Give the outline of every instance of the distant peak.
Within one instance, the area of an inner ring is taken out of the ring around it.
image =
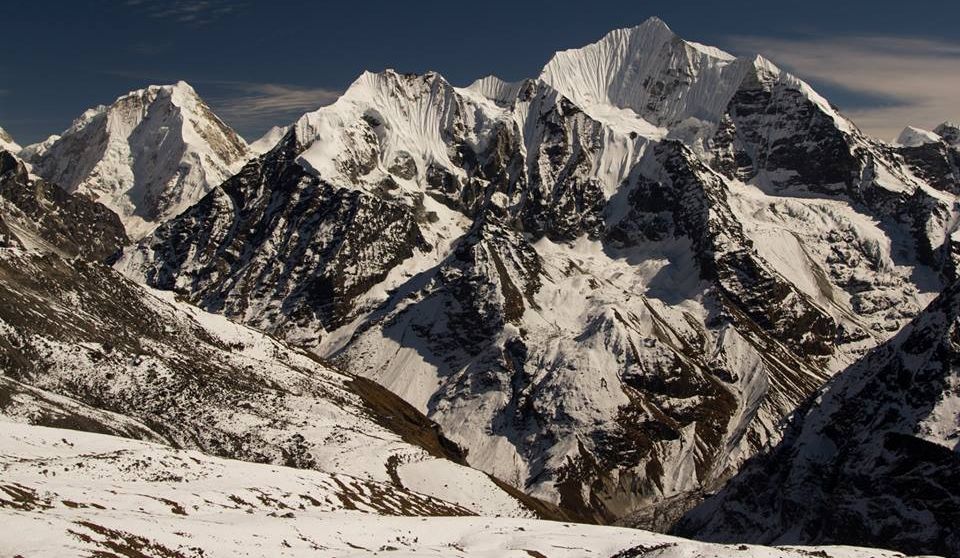
[[[192,101],[199,99],[199,96],[191,85],[185,81],[181,80],[171,84],[152,84],[140,89],[133,90],[117,98],[115,103],[135,99],[141,99],[145,102],[150,103],[159,98],[188,99]]]
[[[897,138],[896,143],[905,147],[918,147],[927,144],[941,142],[941,137],[937,134],[933,132],[912,126],[907,126]]]
[[[525,83],[530,80],[524,80],[516,82],[508,82],[494,75],[489,75],[475,81],[465,89],[472,91],[499,105],[509,105],[514,101]]]
[[[274,148],[287,133],[291,129],[292,125],[282,126],[277,125],[273,127],[257,140],[249,144],[250,151],[256,154],[262,154],[267,152]]]
[[[660,18],[656,16],[651,16],[639,25],[637,28],[658,29],[667,31],[672,33],[672,31],[665,21]]]

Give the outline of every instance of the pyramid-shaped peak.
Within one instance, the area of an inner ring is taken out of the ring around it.
[[[119,215],[132,238],[140,238],[158,223],[179,213],[201,198],[205,193],[237,171],[251,154],[244,140],[212,112],[186,81],[165,85],[151,85],[120,96],[109,106],[100,106],[87,110],[61,135],[29,148],[29,161],[37,174],[71,192],[81,191],[94,197]]]
[[[656,16],[651,16],[639,25],[634,27],[633,29],[656,30],[664,31],[672,33],[672,31],[665,21]]]

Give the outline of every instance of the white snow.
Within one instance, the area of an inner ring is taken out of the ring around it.
[[[109,106],[99,106],[88,110],[60,135],[22,150],[36,173],[70,192],[81,191],[90,195],[120,215],[131,238],[138,239],[146,235],[159,223],[175,216],[197,201],[212,188],[239,170],[251,154],[243,140],[212,113],[189,84],[181,81],[173,85],[152,86],[125,94]]]
[[[896,144],[906,147],[918,147],[926,144],[939,142],[943,139],[934,132],[915,127],[909,126],[903,130],[895,141]]]
[[[15,142],[13,138],[0,126],[0,150],[4,150],[12,153],[16,155],[22,150],[21,146]]]
[[[612,31],[599,41],[581,48],[557,52],[543,69],[540,78],[592,115],[601,105],[608,105],[621,109],[629,109],[656,127],[673,125],[689,117],[716,121],[742,78],[734,57],[722,51],[680,39],[660,19],[652,18],[637,27]],[[692,76],[687,80],[676,80],[669,75],[680,73]]]
[[[701,543],[634,529],[496,517],[399,517],[392,514],[416,512],[415,494],[406,503],[392,498],[387,487],[339,474],[330,474],[219,459],[194,452],[174,450],[157,445],[92,434],[0,422],[0,555],[38,558],[97,555],[334,557],[338,558],[370,556],[496,558],[546,556],[553,558],[609,557],[628,548],[658,558],[717,558],[734,555],[746,558],[799,558],[815,554],[829,558],[893,558],[903,556],[892,552],[844,547],[779,548]]]
[[[262,136],[257,140],[249,144],[249,150],[254,154],[261,155],[273,149],[282,138],[292,128],[292,124],[285,126],[274,126],[270,129]]]

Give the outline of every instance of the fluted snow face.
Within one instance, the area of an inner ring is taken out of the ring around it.
[[[7,132],[2,128],[0,128],[0,150],[4,150],[9,151],[15,154],[19,152],[21,148]]]
[[[507,82],[496,76],[490,75],[477,80],[467,87],[466,90],[476,93],[500,106],[509,106],[515,101],[522,87],[530,81]]]
[[[557,52],[543,69],[540,78],[596,118],[611,124],[634,120],[647,122],[654,129],[645,131],[642,126],[634,124],[635,131],[657,140],[669,134],[692,145],[709,133],[721,119],[735,93],[746,80],[762,75],[786,88],[797,90],[836,121],[838,127],[848,131],[854,127],[834,110],[827,101],[801,80],[781,70],[763,57],[737,58],[719,49],[684,40],[676,35],[660,19],[652,18],[637,27],[614,30],[597,42],[581,48]]]
[[[587,110],[598,105],[607,105],[630,110],[656,126],[668,127],[690,117],[712,121],[718,118],[743,75],[739,64],[734,57],[718,49],[687,42],[678,37],[660,20],[652,19],[635,28],[615,30],[597,42],[582,48],[558,52],[542,71],[541,79]]]
[[[124,95],[109,106],[100,106],[87,111],[60,137],[29,147],[25,151],[38,174],[71,192],[81,191],[89,194],[121,216],[130,236],[135,239],[144,236],[160,222],[175,216],[197,201],[212,188],[236,172],[251,155],[244,141],[215,115],[188,84],[181,82],[168,86],[153,86]]]
[[[451,159],[450,148],[453,143],[476,143],[491,123],[490,110],[485,110],[477,103],[494,105],[484,100],[464,97],[439,75],[432,73],[419,76],[401,74],[391,70],[378,73],[364,72],[336,103],[304,116],[294,126],[298,141],[306,148],[300,160],[323,177],[329,179],[345,179],[345,183],[357,183],[357,179],[379,169],[367,182],[382,178],[390,167],[409,161],[411,171],[406,178],[418,183],[423,181],[427,166],[433,163],[447,167],[456,167]]]

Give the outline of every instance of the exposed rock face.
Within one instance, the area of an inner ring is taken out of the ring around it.
[[[960,147],[960,126],[952,122],[945,122],[934,130],[934,133],[941,137],[945,142],[954,147]]]
[[[960,193],[960,129],[949,123],[944,123],[933,132],[909,128],[900,136],[898,150],[911,172],[934,187],[955,194]]]
[[[956,196],[935,168],[924,178],[900,149],[869,139],[806,84],[761,58],[740,58],[677,38],[658,20],[633,29],[614,32],[595,45],[557,54],[538,79],[510,84],[489,76],[465,88],[454,88],[439,75],[363,74],[338,102],[302,117],[276,147],[130,251],[118,265],[127,274],[300,344],[350,370],[378,381],[436,421],[468,451],[468,462],[536,495],[606,521],[672,497],[691,505],[700,491],[714,490],[764,445],[778,441],[778,423],[827,380],[910,322],[954,274],[953,239],[958,212]]]
[[[949,556],[960,554],[960,457],[957,452],[960,427],[956,417],[960,402],[960,287],[952,285],[899,334],[838,375],[796,413],[779,445],[749,463],[722,491],[688,514],[675,530],[680,533],[711,541],[741,541],[777,544],[857,544]]]
[[[130,236],[138,240],[159,223],[177,215],[198,200],[212,188],[236,172],[251,155],[244,141],[215,115],[188,84],[179,82],[169,86],[153,86],[124,95],[109,106],[100,106],[86,111],[68,130],[42,144],[25,148],[24,155],[36,173],[72,193],[78,191],[89,195],[121,216]]]
[[[128,241],[118,215],[82,194],[69,194],[44,180],[31,177],[24,163],[8,152],[0,151],[0,246],[34,247],[38,246],[55,252],[65,257],[81,256],[87,259],[102,261],[118,255],[121,249]]]
[[[347,320],[356,298],[384,279],[391,268],[413,255],[415,249],[429,250],[416,225],[417,214],[412,208],[364,192],[339,189],[312,175],[294,161],[298,151],[295,139],[289,135],[284,144],[270,153],[255,160],[179,218],[164,224],[139,247],[154,266],[145,272],[148,283],[164,289],[176,289],[201,306],[243,320],[264,330],[294,338],[298,331],[310,332],[310,327],[319,327],[312,335],[314,341],[326,330],[334,330]]]

